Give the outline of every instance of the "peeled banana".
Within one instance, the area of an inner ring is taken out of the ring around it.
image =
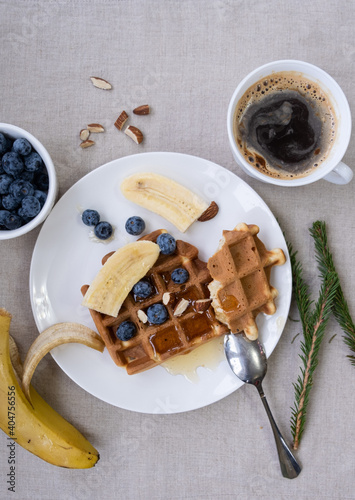
[[[159,256],[160,250],[158,245],[150,241],[137,241],[123,246],[109,257],[96,276],[87,291],[82,302],[82,305],[99,312],[116,317],[123,302],[132,288],[148,271],[154,264]]]
[[[60,323],[53,325],[42,332],[35,340],[32,344],[26,356],[23,367],[22,382],[22,389],[28,400],[31,401],[30,394],[30,383],[34,372],[38,364],[44,356],[54,348],[61,345],[69,343],[80,343],[97,350],[103,352],[105,345],[100,336],[88,327],[77,323],[68,322],[66,323]]]
[[[9,347],[9,332],[11,320],[11,315],[4,309],[0,309],[0,428],[16,443],[42,459],[54,465],[69,468],[83,469],[93,467],[99,459],[99,455],[96,449],[85,439],[83,435],[46,403],[31,386],[30,390],[32,405],[27,400],[18,381],[11,363]],[[12,342],[12,351],[16,357],[15,349]]]
[[[179,231],[185,232],[191,224],[195,222],[209,206],[207,203],[196,194],[180,184],[164,176],[153,173],[138,173],[128,177],[121,183],[121,190],[124,196],[129,200],[163,217],[176,226]]]

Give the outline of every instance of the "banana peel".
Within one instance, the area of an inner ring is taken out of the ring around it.
[[[35,390],[30,385],[30,394],[32,406],[23,392],[11,362],[9,345],[10,341],[9,334],[11,319],[11,314],[4,309],[0,307],[0,426],[3,431],[20,446],[47,462],[57,466],[76,469],[84,469],[93,467],[99,459],[99,453],[83,435],[72,425],[57,413],[51,406],[47,404]],[[16,354],[12,341],[12,352]]]
[[[67,343],[80,343],[96,350],[103,352],[105,345],[101,338],[96,332],[85,326],[77,323],[69,322],[64,322],[53,325],[45,330],[38,336],[30,347],[25,359],[22,372],[22,389],[27,398],[31,403],[30,388],[30,383],[35,370],[38,364],[44,356],[54,348]],[[10,344],[10,359],[12,348]]]

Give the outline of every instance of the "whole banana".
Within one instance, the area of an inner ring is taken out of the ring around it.
[[[32,387],[30,391],[32,404],[26,398],[18,381],[11,362],[9,348],[9,335],[11,316],[5,309],[0,308],[0,428],[16,443],[47,462],[57,466],[80,469],[93,467],[99,459],[99,455],[97,451],[81,433],[46,403]]]

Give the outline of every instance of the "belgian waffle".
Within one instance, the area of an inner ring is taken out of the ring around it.
[[[212,303],[217,319],[228,326],[233,333],[244,332],[247,337],[252,340],[256,339],[258,335],[258,329],[254,319],[261,311],[269,315],[276,313],[276,308],[274,300],[278,294],[277,290],[270,285],[270,273],[273,266],[284,264],[285,256],[281,249],[267,250],[265,246],[256,235],[259,231],[259,227],[255,225],[247,225],[241,222],[233,231],[224,231],[218,250],[208,261],[208,268],[214,281],[208,285],[211,295]]]
[[[207,301],[208,308],[202,312],[198,312],[198,300],[209,299],[208,285],[212,279],[205,263],[198,258],[198,249],[187,242],[177,240],[177,245],[175,253],[171,255],[161,255],[145,277],[153,285],[154,291],[153,295],[145,299],[134,297],[132,291],[126,298],[117,316],[113,317],[91,310],[90,312],[97,328],[114,362],[119,366],[124,366],[129,374],[134,374],[151,368],[177,355],[185,354],[197,347],[228,331],[227,327],[217,320],[211,304]],[[160,325],[153,325],[148,322],[143,322],[139,317],[146,319],[144,314],[149,306],[163,302],[163,295],[169,315],[168,320]],[[127,341],[122,341],[117,338],[116,333],[117,327],[125,320],[131,321],[136,325],[137,333],[133,338]],[[170,274],[177,267],[184,267],[189,272],[189,280],[184,284],[175,284],[171,279]],[[188,302],[187,308],[180,316],[174,315],[174,311],[183,298]],[[155,242],[159,234],[167,231],[159,230],[140,238]],[[84,296],[89,285],[84,285],[81,289]],[[103,264],[111,254],[107,254],[103,260]]]

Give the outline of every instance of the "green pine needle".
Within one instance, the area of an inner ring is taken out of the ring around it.
[[[294,408],[291,409],[291,429],[294,448],[297,449],[304,431],[311,388],[313,384],[313,380],[314,372],[318,364],[318,356],[327,323],[331,314],[335,296],[339,286],[339,281],[336,272],[323,265],[322,257],[323,253],[322,242],[319,237],[317,230],[312,236],[315,242],[316,258],[318,262],[322,280],[322,283],[316,305],[310,298],[310,294],[307,286],[303,278],[303,270],[299,261],[297,261],[297,252],[293,251],[292,246],[288,244],[290,256],[293,280],[293,291],[299,311],[303,329],[303,340],[301,343],[301,351],[300,358],[302,361],[301,374],[294,385],[295,393],[295,399]]]
[[[355,325],[350,315],[349,308],[341,287],[339,283],[333,305],[333,312],[335,317],[343,331],[343,339],[345,343],[349,348],[353,354],[347,356],[354,367],[355,365]],[[327,272],[336,272],[333,258],[328,246],[326,228],[325,223],[321,221],[316,221],[313,226],[310,232],[316,243],[318,267],[322,275]]]

